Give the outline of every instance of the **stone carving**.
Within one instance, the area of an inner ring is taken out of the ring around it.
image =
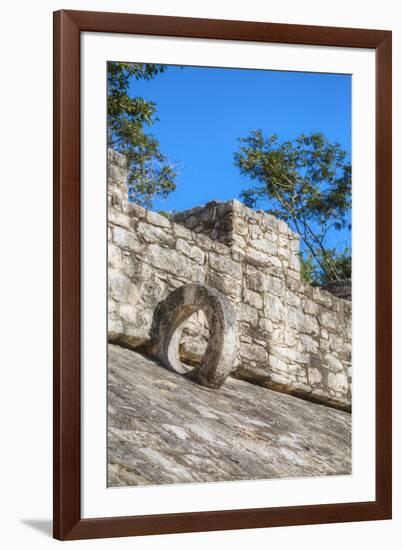
[[[204,285],[188,284],[178,288],[170,294],[166,299],[159,303],[154,313],[152,333],[153,344],[148,352],[171,370],[181,373],[185,373],[193,380],[202,385],[213,388],[219,388],[233,369],[237,350],[237,336],[236,313],[230,302],[222,293],[215,289]],[[188,368],[182,364],[179,355],[179,348],[184,322],[198,310],[203,310],[209,327],[210,336],[206,350],[200,364],[187,373]]]

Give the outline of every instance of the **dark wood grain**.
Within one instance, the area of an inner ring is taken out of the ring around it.
[[[89,538],[98,538],[191,532],[214,531],[233,529],[243,529],[314,524],[389,519],[387,513],[375,502],[341,504],[254,509],[191,513],[91,519],[85,519],[79,522],[65,539],[71,540]]]
[[[236,529],[308,524],[389,519],[392,513],[391,374],[391,323],[392,319],[391,268],[392,227],[391,208],[392,133],[391,118],[391,35],[389,31],[201,19],[110,13],[72,11],[55,12],[54,20],[54,536],[60,540]],[[80,33],[86,31],[213,39],[368,48],[376,49],[376,442],[376,500],[371,502],[172,514],[90,519],[81,519],[80,419]]]
[[[183,37],[282,43],[370,48],[376,48],[381,41],[387,36],[388,31],[347,28],[310,26],[246,21],[208,19],[114,13],[110,12],[91,12],[67,10],[66,13],[74,20],[81,31],[100,32]]]
[[[390,34],[376,47],[376,500],[391,518],[392,508],[392,39]]]
[[[80,320],[80,31],[66,14],[59,13],[54,16],[54,203],[54,536],[63,539],[80,520]]]

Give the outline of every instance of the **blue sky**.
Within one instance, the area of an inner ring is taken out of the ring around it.
[[[321,131],[332,141],[338,141],[346,151],[351,152],[351,76],[343,75],[197,67],[185,67],[169,66],[166,72],[149,81],[133,81],[129,92],[156,102],[159,121],[149,129],[160,142],[161,150],[178,168],[177,190],[166,199],[155,201],[155,209],[182,210],[213,200],[226,200],[238,197],[242,189],[249,187],[251,182],[234,166],[233,155],[238,148],[238,138],[248,136],[253,129],[261,128],[265,136],[276,132],[280,139],[291,139],[303,132]]]
[[[176,165],[179,172],[176,191],[172,192],[167,199],[153,201],[155,210],[182,210],[203,204],[211,200],[227,200],[239,197],[241,191],[252,185],[251,180],[241,175],[235,166],[233,156],[239,145],[238,138],[247,136],[255,129],[261,129],[265,137],[276,132],[280,140],[291,139],[302,133],[323,132],[329,140],[338,142],[350,155],[351,151],[351,75],[346,75],[221,68],[168,66],[166,72],[149,81],[133,81],[130,86],[130,94],[156,102],[159,121],[148,130],[159,140],[161,151]],[[335,234],[336,241],[349,239],[349,234]]]

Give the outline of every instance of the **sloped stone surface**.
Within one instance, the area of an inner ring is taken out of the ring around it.
[[[229,377],[219,390],[208,389],[166,369],[136,352],[109,343],[108,354],[109,395],[108,486],[147,485],[234,480],[285,478],[351,474],[351,416],[347,413],[276,392]]]

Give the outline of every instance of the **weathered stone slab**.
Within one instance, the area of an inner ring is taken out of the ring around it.
[[[351,416],[347,413],[312,403],[231,378],[218,390],[208,389],[164,368],[135,352],[109,344],[108,351],[108,436],[108,486],[115,486],[164,484],[342,475],[351,474]]]

